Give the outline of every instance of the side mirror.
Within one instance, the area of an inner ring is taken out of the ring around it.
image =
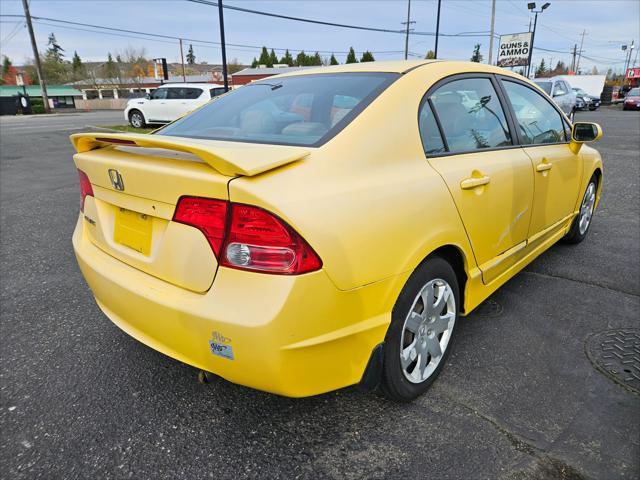
[[[558,89],[553,93],[553,97],[556,97],[561,96],[567,94],[564,90]]]
[[[597,123],[583,122],[577,122],[573,124],[572,131],[572,136],[570,144],[570,148],[574,154],[578,153],[583,143],[593,142],[599,140],[603,134],[602,128]]]
[[[151,94],[147,93],[145,96],[146,99],[149,100],[151,99]]]

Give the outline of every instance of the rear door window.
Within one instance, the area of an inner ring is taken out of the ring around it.
[[[167,99],[184,100],[190,100],[197,99],[202,94],[203,90],[198,88],[182,87],[175,87],[171,88],[168,88],[169,93],[168,94]]]
[[[450,152],[462,152],[482,149],[502,147],[512,145],[511,136],[506,118],[496,92],[489,78],[465,78],[447,83],[431,94],[430,99],[437,115]]]
[[[546,98],[532,88],[510,81],[503,80],[502,82],[508,98],[513,108],[520,131],[523,144],[544,144],[565,142],[566,138],[565,125],[561,116]]]
[[[153,100],[166,99],[168,95],[168,89],[166,88],[158,88],[151,93],[150,98]]]
[[[446,150],[436,121],[430,106],[428,102],[424,102],[420,110],[419,117],[419,130],[424,150],[426,154],[433,154],[442,153]]]

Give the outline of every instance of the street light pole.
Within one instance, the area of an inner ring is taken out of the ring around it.
[[[36,42],[30,14],[29,7],[27,0],[22,0],[27,25],[29,33],[34,56],[34,61],[43,99],[43,106],[46,113],[50,113],[50,109],[46,86],[44,79],[39,55]]]
[[[534,44],[537,22],[537,16],[550,6],[550,3],[548,2],[542,5],[540,10],[535,10],[536,6],[535,2],[528,3],[528,7],[531,12],[535,14],[532,34],[529,53],[529,57],[527,71],[527,79],[530,75]]]
[[[439,34],[440,18],[441,4],[441,0],[438,0],[436,30],[435,41],[434,58],[437,59],[438,57],[438,44]]]
[[[223,4],[222,0],[218,0],[218,8],[220,28],[221,43],[222,57],[222,61],[224,84],[224,89],[227,93],[229,89],[228,82],[227,72],[226,49],[224,27]]]

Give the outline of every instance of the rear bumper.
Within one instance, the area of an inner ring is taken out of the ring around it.
[[[212,288],[204,294],[195,293],[178,287],[137,270],[103,252],[92,244],[84,229],[89,228],[80,216],[73,237],[73,245],[79,266],[101,309],[118,327],[143,343],[169,356],[198,368],[212,372],[232,382],[286,396],[299,397],[318,394],[358,383],[361,379],[373,348],[383,340],[391,318],[391,310],[399,291],[409,274],[394,277],[349,291],[339,291],[323,271],[297,276],[267,275],[220,268]],[[233,360],[213,355],[211,342],[232,347]]]

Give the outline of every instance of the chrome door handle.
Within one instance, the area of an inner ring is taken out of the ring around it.
[[[552,163],[544,162],[543,163],[539,163],[536,167],[536,171],[539,172],[543,172],[551,169],[553,165]]]
[[[490,183],[490,176],[483,176],[481,177],[472,177],[464,179],[460,183],[460,187],[463,189],[472,189]]]

